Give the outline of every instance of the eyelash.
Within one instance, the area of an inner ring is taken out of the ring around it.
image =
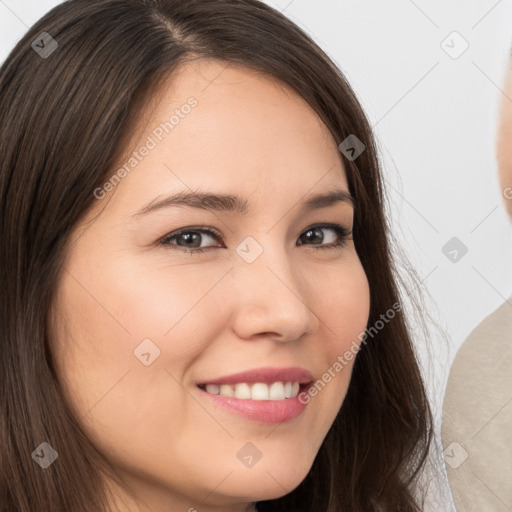
[[[195,253],[203,253],[216,247],[200,248],[194,248],[190,249],[184,248],[175,244],[170,244],[169,242],[174,239],[185,233],[193,232],[196,233],[205,233],[217,239],[221,239],[221,234],[212,228],[200,227],[187,227],[189,228],[184,228],[165,236],[157,245],[168,247],[174,246],[183,252],[192,254]],[[353,232],[338,224],[327,223],[322,224],[314,225],[306,229],[303,233],[310,231],[317,228],[325,228],[334,230],[339,237],[339,241],[331,244],[321,244],[314,248],[317,249],[340,249],[346,247],[348,238]],[[302,245],[316,245],[318,244],[299,244]]]

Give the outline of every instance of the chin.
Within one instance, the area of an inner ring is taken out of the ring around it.
[[[284,462],[272,465],[273,464],[262,465],[258,469],[257,465],[252,468],[245,471],[238,471],[228,479],[234,495],[241,498],[246,498],[250,501],[258,501],[276,499],[292,492],[306,477],[311,467],[312,463],[308,465],[304,465],[298,464],[292,460],[280,459]]]

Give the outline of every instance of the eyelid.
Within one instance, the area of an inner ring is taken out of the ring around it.
[[[222,234],[217,230],[215,228],[202,226],[189,226],[191,227],[178,228],[180,229],[171,232],[164,236],[157,244],[167,246],[169,245],[174,245],[165,243],[166,241],[174,238],[179,236],[180,234],[190,232],[197,232],[206,233],[210,236],[220,239],[222,238]],[[181,248],[181,247],[176,245],[176,247]]]

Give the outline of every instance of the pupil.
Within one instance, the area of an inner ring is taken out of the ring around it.
[[[193,237],[195,236],[196,240],[194,241],[199,242],[200,240],[199,233],[196,233],[194,232],[192,233],[181,235],[183,239],[184,239],[186,243],[192,241],[193,241]],[[195,245],[192,247],[197,247],[201,244],[200,243]]]
[[[323,241],[323,237],[322,230],[319,228],[315,228],[310,230],[306,233],[307,238],[311,241],[314,241],[315,237],[318,238],[319,242],[321,242]],[[316,235],[310,236],[309,236],[309,233],[313,233]]]

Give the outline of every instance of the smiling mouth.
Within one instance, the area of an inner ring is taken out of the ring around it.
[[[232,384],[199,384],[198,387],[209,394],[235,398],[244,400],[263,401],[281,401],[295,398],[298,394],[306,389],[311,383],[305,383],[301,384],[295,381],[277,381],[269,384],[260,382],[249,383],[243,382]]]

